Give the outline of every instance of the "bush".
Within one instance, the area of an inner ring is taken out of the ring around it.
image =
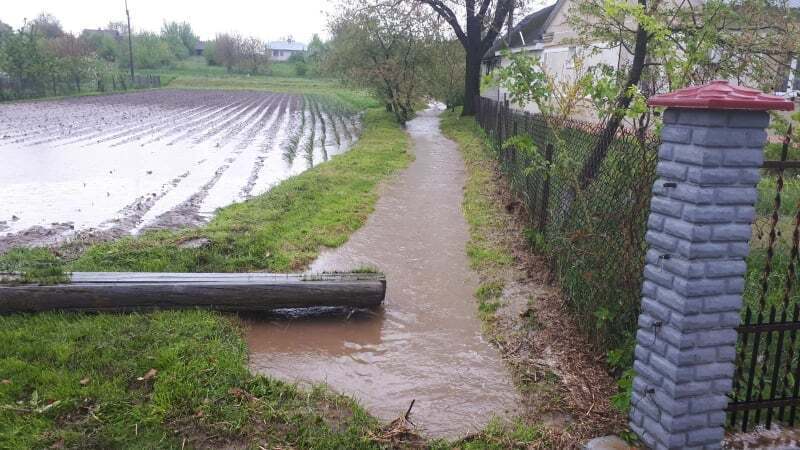
[[[302,62],[299,62],[295,63],[294,67],[295,71],[295,74],[299,76],[304,76],[307,74],[308,70],[307,65],[306,63],[301,61]]]

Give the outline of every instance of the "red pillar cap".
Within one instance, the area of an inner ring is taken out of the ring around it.
[[[756,89],[729,84],[727,80],[717,80],[705,85],[684,88],[670,93],[653,96],[648,101],[647,105],[689,109],[741,110],[758,111],[768,111],[773,110],[794,111],[794,103],[786,99],[773,95],[766,94]]]

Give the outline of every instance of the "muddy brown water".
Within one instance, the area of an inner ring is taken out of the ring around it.
[[[387,274],[388,286],[384,309],[370,314],[340,315],[318,314],[247,320],[251,367],[258,372],[301,383],[326,383],[333,389],[353,396],[373,414],[386,421],[403,415],[412,400],[416,400],[410,419],[430,436],[455,437],[479,430],[493,417],[508,417],[516,407],[517,397],[508,372],[497,351],[483,339],[474,294],[478,277],[470,270],[465,248],[468,237],[468,228],[460,208],[465,180],[464,164],[456,145],[441,135],[437,110],[428,110],[408,124],[408,131],[413,140],[416,158],[409,168],[385,186],[374,212],[363,227],[341,248],[322,254],[312,267],[312,271],[355,269],[364,265],[378,268]]]

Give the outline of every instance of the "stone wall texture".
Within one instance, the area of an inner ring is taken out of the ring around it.
[[[664,112],[662,139],[646,238],[648,245],[634,367],[636,372],[631,402],[630,425],[648,446],[657,449],[718,449],[724,434],[725,409],[732,386],[737,335],[735,328],[739,323],[747,255],[757,196],[756,185],[759,180],[769,116],[766,112],[670,109]]]

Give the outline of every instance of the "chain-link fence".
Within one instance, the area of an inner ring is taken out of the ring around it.
[[[641,283],[646,249],[645,236],[651,190],[655,177],[659,139],[651,134],[636,134],[623,129],[604,141],[602,125],[572,120],[564,120],[513,110],[508,105],[485,98],[477,98],[477,121],[486,133],[514,194],[525,206],[530,222],[528,236],[534,246],[548,256],[561,287],[579,322],[590,328],[586,331],[603,349],[630,348],[639,311]]]

